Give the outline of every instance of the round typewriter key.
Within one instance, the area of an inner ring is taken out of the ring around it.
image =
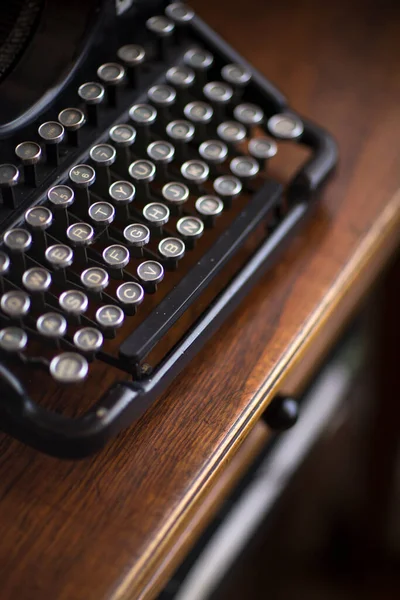
[[[88,298],[84,293],[78,290],[67,290],[60,295],[59,299],[59,303],[60,309],[64,311],[68,316],[72,317],[74,321],[79,323],[80,319],[80,316],[84,314],[87,310],[89,305]]]
[[[249,141],[248,149],[251,156],[258,160],[261,169],[266,169],[267,163],[269,159],[276,155],[277,151],[277,146],[275,142],[266,138],[262,137],[260,138],[254,138]]]
[[[73,211],[82,216],[85,216],[90,206],[90,200],[89,189],[94,183],[96,179],[96,173],[92,166],[84,164],[74,165],[69,172],[69,179],[75,191],[76,201]]]
[[[51,284],[51,276],[49,272],[45,269],[41,267],[33,267],[24,272],[22,278],[22,282],[24,286],[29,292],[33,293],[40,292],[44,292],[48,290]]]
[[[108,144],[102,143],[103,144],[98,144],[92,147],[89,154],[91,159],[95,162],[95,166],[100,167],[106,166],[110,166],[114,163],[116,156],[116,152],[114,147]]]
[[[104,84],[114,86],[121,84],[123,82],[125,75],[125,70],[120,64],[111,62],[110,63],[106,63],[100,66],[97,71],[97,74]]]
[[[68,239],[72,246],[76,248],[77,254],[80,259],[86,262],[87,260],[87,255],[86,248],[93,243],[95,233],[93,228],[90,224],[82,222],[78,222],[80,223],[75,223],[69,226],[66,233]]]
[[[96,180],[94,184],[93,190],[103,196],[108,190],[111,183],[111,175],[109,167],[114,164],[116,157],[116,151],[114,147],[109,144],[104,143],[96,145],[91,148],[89,153],[91,161],[92,161],[96,169]]]
[[[217,119],[222,120],[225,116],[225,110],[226,106],[230,103],[233,97],[233,90],[231,86],[226,83],[217,81],[213,81],[206,84],[203,89],[203,94],[207,99],[213,106],[216,112]]]
[[[103,101],[105,93],[104,86],[97,82],[88,82],[81,85],[78,89],[78,95],[86,104],[91,105],[95,105],[100,103]]]
[[[136,104],[131,107],[129,111],[129,117],[136,125],[141,126],[148,126],[154,124],[157,117],[157,110],[151,105],[141,103],[143,104]]]
[[[168,237],[161,240],[158,246],[158,251],[161,256],[164,260],[166,267],[172,269],[176,269],[178,265],[178,261],[184,257],[186,248],[184,243],[181,239],[172,237]]]
[[[204,86],[206,82],[206,72],[210,69],[214,62],[214,58],[212,54],[204,49],[198,48],[192,48],[187,51],[184,56],[184,61],[187,66],[191,68],[195,71],[197,75],[195,85],[197,91],[200,92]]]
[[[46,260],[48,261],[55,270],[60,269],[64,269],[68,267],[72,264],[73,260],[73,253],[72,249],[65,245],[61,244],[57,244],[47,248],[45,255]]]
[[[125,70],[123,66],[117,63],[109,62],[111,63],[106,63],[100,66],[97,71],[97,75],[101,81],[107,88],[107,98],[109,106],[113,108],[117,107],[118,101],[118,95],[117,91],[119,86],[125,81]]]
[[[130,254],[128,249],[124,246],[115,244],[104,249],[102,256],[104,262],[113,275],[118,278],[123,278],[123,271],[125,267],[129,264],[130,260]]]
[[[99,308],[96,313],[95,317],[96,321],[104,331],[106,337],[114,338],[116,329],[122,326],[125,316],[123,311],[120,307],[112,305],[106,305]]]
[[[250,70],[239,64],[235,63],[233,64],[228,64],[223,67],[221,71],[222,78],[228,83],[237,88],[243,88],[248,85],[251,80],[252,76]]]
[[[116,205],[126,205],[132,202],[135,196],[135,186],[131,183],[127,181],[117,181],[112,184],[109,189],[109,195]]]
[[[149,243],[150,239],[150,232],[149,228],[145,225],[138,223],[128,225],[123,232],[123,236],[127,244],[132,247],[132,254],[136,256],[143,256],[143,247]]]
[[[132,126],[125,124],[119,124],[112,127],[109,132],[110,138],[113,143],[119,147],[128,147],[135,143],[136,135],[136,130]]]
[[[150,144],[147,149],[148,156],[156,163],[165,164],[172,162],[175,153],[175,149],[171,143],[162,141],[155,141]]]
[[[4,252],[0,250],[0,293],[4,293],[4,282],[3,277],[9,272],[10,264],[10,260],[7,254]]]
[[[196,123],[209,124],[213,116],[213,111],[212,107],[208,104],[204,102],[199,101],[195,101],[186,105],[184,109],[184,113],[187,119]]]
[[[174,30],[174,25],[171,20],[161,15],[159,16],[155,16],[148,19],[146,23],[147,29],[158,36],[168,36],[172,34]]]
[[[94,239],[94,231],[92,225],[85,223],[81,222],[72,224],[67,230],[67,238],[71,241],[72,245],[77,247],[82,246],[87,246],[93,243]]]
[[[166,132],[169,138],[170,138],[175,142],[176,148],[177,159],[180,161],[184,161],[186,158],[187,150],[186,152],[187,144],[194,138],[195,132],[195,128],[193,124],[188,121],[184,120],[176,120],[169,123],[166,128]]]
[[[58,116],[58,120],[63,126],[67,132],[68,143],[76,148],[79,144],[79,130],[82,128],[86,121],[86,118],[84,114],[80,109],[74,108],[66,108],[60,112]]]
[[[134,185],[127,181],[117,181],[112,184],[109,189],[109,196],[117,210],[119,215],[128,218],[129,216],[129,205],[134,199],[136,194],[136,190]]]
[[[19,180],[19,172],[18,168],[14,165],[10,164],[2,164],[0,167],[0,188],[7,187],[7,186],[11,187],[17,184]]]
[[[135,44],[130,44],[120,47],[117,52],[117,55],[120,60],[124,62],[125,65],[130,67],[135,66],[144,62],[145,58],[145,51],[143,47]]]
[[[143,47],[135,44],[129,44],[118,49],[117,54],[118,58],[124,65],[127,71],[128,79],[132,87],[137,88],[141,65],[144,63],[146,56],[145,51]]]
[[[227,175],[219,177],[215,180],[213,186],[216,193],[223,198],[224,203],[224,207],[228,207],[231,205],[232,199],[240,194],[242,190],[242,185],[240,181],[237,177]]]
[[[270,133],[275,137],[282,140],[291,140],[298,139],[303,134],[304,128],[302,121],[295,115],[291,113],[283,113],[272,116],[268,121],[267,126]]]
[[[43,336],[57,341],[64,336],[67,330],[67,322],[64,316],[58,313],[54,312],[50,312],[42,315],[37,319],[36,326],[37,331]]]
[[[219,197],[210,195],[206,195],[201,197],[196,200],[195,207],[198,213],[201,214],[206,225],[211,226],[215,223],[215,218],[223,212],[224,205]]]
[[[151,196],[149,183],[155,179],[156,173],[156,168],[152,161],[141,159],[133,162],[129,167],[129,175],[135,182],[136,187],[140,200],[148,200]]]
[[[17,157],[21,160],[24,165],[33,165],[38,163],[41,157],[41,149],[39,145],[35,142],[26,141],[26,142],[19,143],[15,149],[15,153]]]
[[[87,82],[78,87],[78,96],[82,99],[86,106],[86,111],[89,124],[96,127],[98,125],[99,117],[99,105],[103,102],[105,95],[105,90],[103,85],[97,82]]]
[[[49,121],[41,124],[38,129],[38,133],[41,138],[47,143],[52,144],[57,144],[61,142],[64,138],[65,130],[62,124],[56,121]]]
[[[84,188],[90,187],[94,183],[96,176],[94,169],[90,165],[81,164],[80,165],[76,165],[70,170],[69,175],[71,182],[77,186]]]
[[[33,267],[24,272],[22,279],[22,284],[28,292],[32,294],[32,303],[35,308],[43,309],[45,306],[45,293],[50,287],[52,280],[50,273],[45,269],[41,267]]]
[[[169,220],[170,214],[169,208],[165,205],[157,202],[154,202],[147,205],[143,208],[143,216],[150,225],[152,227],[159,230],[161,233],[162,226],[166,224]]]
[[[129,164],[132,162],[131,158],[130,147],[135,143],[136,137],[136,131],[132,126],[125,124],[119,124],[111,127],[109,134],[111,140],[117,148],[117,156],[115,164],[115,170],[124,173],[128,170]]]
[[[106,270],[100,267],[90,267],[82,272],[80,278],[83,285],[88,291],[95,293],[100,293],[108,286],[109,282],[109,276]]]
[[[74,255],[72,249],[65,245],[61,244],[57,244],[47,248],[45,255],[46,260],[52,269],[55,273],[55,278],[62,282],[66,280],[65,269],[69,267],[73,263]]]
[[[15,353],[22,352],[26,348],[28,341],[28,337],[25,331],[20,328],[16,327],[6,327],[0,331],[0,349],[6,352]]]
[[[37,183],[36,164],[40,161],[42,154],[41,147],[36,142],[26,141],[26,142],[19,143],[15,149],[15,153],[22,163],[24,171],[24,178],[25,184],[36,188]]]
[[[181,141],[188,142],[192,140],[194,136],[195,130],[194,126],[190,122],[183,120],[176,120],[169,123],[166,129],[168,136],[177,141]]]
[[[203,72],[208,70],[213,64],[214,58],[211,53],[203,49],[199,48],[192,48],[187,51],[184,56],[184,60],[185,64],[194,70],[199,72]]]
[[[12,290],[14,291],[9,291],[4,294],[3,295],[0,300],[0,307],[4,314],[6,314],[10,319],[19,321],[28,314],[31,304],[31,300],[27,293],[19,290]]]
[[[246,137],[246,128],[240,123],[233,121],[227,121],[220,124],[217,129],[217,133],[220,138],[227,144],[232,146],[243,141]]]
[[[56,210],[58,208],[62,210],[66,209],[72,205],[74,201],[74,192],[69,186],[63,185],[56,185],[49,189],[47,196],[49,201]]]
[[[47,238],[45,231],[53,224],[53,214],[46,206],[36,206],[27,210],[24,216],[25,222],[32,232],[34,239],[34,250],[44,251],[47,246]]]
[[[162,166],[163,171],[165,179],[168,175],[168,173],[166,165],[172,162],[174,158],[175,154],[175,148],[171,143],[164,141],[159,140],[151,143],[147,149],[147,153],[149,157],[154,163]]]
[[[148,97],[149,101],[153,103],[157,107],[165,107],[170,106],[174,104],[176,99],[176,92],[173,88],[168,85],[163,84],[155,85],[148,90]]]
[[[155,16],[147,19],[146,26],[148,31],[152,33],[155,39],[155,60],[160,61],[167,61],[169,52],[170,43],[170,39],[175,30],[174,22],[164,16]]]
[[[183,109],[186,104],[190,101],[189,91],[195,82],[195,74],[193,70],[184,65],[171,67],[166,73],[166,79],[167,83],[175,87],[179,92],[176,97],[176,102],[179,108]]]
[[[137,275],[141,282],[145,290],[149,293],[153,293],[157,290],[157,285],[163,280],[164,276],[164,269],[162,265],[156,261],[150,260],[142,263],[138,266],[137,271]]]
[[[68,131],[76,131],[80,129],[84,124],[86,120],[84,113],[80,109],[74,108],[66,108],[61,111],[58,116],[58,119],[62,126]]]
[[[138,181],[145,181],[150,182],[154,180],[156,172],[155,164],[147,160],[141,159],[131,163],[129,169],[129,173],[132,178]]]
[[[195,75],[194,71],[190,68],[184,65],[180,66],[175,66],[170,68],[166,73],[166,79],[168,83],[172,85],[181,90],[184,90],[190,88],[194,84],[195,80]]]
[[[264,118],[264,114],[261,108],[255,104],[247,103],[237,105],[234,109],[233,114],[235,119],[242,124],[247,128],[259,125],[263,122]]]
[[[209,175],[209,168],[207,164],[203,161],[199,160],[190,160],[181,165],[181,173],[184,178],[190,182],[194,184],[199,185],[203,184],[208,179]]]
[[[171,207],[171,211],[175,214],[180,214],[180,209],[183,204],[188,200],[189,196],[189,188],[185,184],[178,182],[169,182],[163,186],[162,191],[162,195],[165,200]]]
[[[177,42],[181,42],[184,40],[188,25],[190,24],[193,19],[195,14],[193,10],[185,4],[181,2],[173,2],[166,7],[165,12],[166,16],[170,18],[175,23],[176,27],[176,32]]]
[[[162,37],[171,35],[174,31],[175,27],[171,20],[161,15],[156,16],[151,18],[146,21],[146,26],[148,30],[157,35]]]
[[[57,382],[65,384],[78,383],[84,380],[87,376],[89,367],[86,359],[82,355],[75,353],[69,352],[58,355],[51,360],[49,369],[51,375]]]
[[[194,241],[201,237],[204,231],[204,225],[203,221],[196,217],[186,216],[178,220],[176,227],[178,232],[192,248]]]
[[[115,209],[113,205],[107,202],[102,201],[94,203],[90,207],[88,213],[90,218],[92,222],[99,231],[103,230],[114,221],[115,217]]]
[[[143,287],[139,284],[135,282],[127,282],[122,284],[117,288],[116,292],[116,296],[118,300],[123,306],[124,312],[129,315],[132,315],[136,313],[137,308],[142,302],[144,298],[144,292]]]
[[[69,220],[68,209],[74,202],[75,197],[74,192],[69,186],[63,185],[56,185],[49,189],[47,195],[48,200],[50,203],[53,210],[58,212],[54,221],[55,229],[60,236],[64,237],[69,224]]]
[[[53,221],[53,214],[49,209],[44,206],[35,206],[28,209],[25,214],[25,223],[33,229],[39,229],[44,230],[49,228]]]
[[[32,235],[26,230],[21,228],[9,229],[4,233],[3,240],[4,244],[13,256],[12,262],[13,266],[13,275],[18,276],[26,269],[25,252],[29,250],[32,244]]]
[[[183,2],[173,2],[167,6],[165,12],[167,16],[171,19],[177,24],[186,24],[192,21],[195,14],[193,10]]]
[[[230,162],[230,168],[232,173],[238,178],[248,180],[255,177],[259,172],[259,164],[254,158],[246,156],[242,156],[236,157]]]
[[[93,327],[85,327],[75,332],[73,339],[73,342],[76,348],[87,355],[90,358],[94,358],[95,353],[99,351],[103,344],[104,339],[102,333],[97,329]]]
[[[9,164],[0,164],[0,188],[2,191],[2,197],[3,205],[7,208],[12,209],[16,208],[16,202],[13,188],[17,185],[20,179],[20,174],[18,169],[15,165]]]
[[[61,123],[54,121],[49,121],[39,125],[38,133],[45,143],[46,149],[46,157],[47,163],[53,166],[58,166],[59,162],[59,144],[64,140],[65,130]]]
[[[220,164],[224,162],[228,155],[228,149],[227,145],[223,142],[218,140],[207,140],[200,145],[199,149],[199,153],[202,158],[210,163],[214,165]]]
[[[149,104],[141,103],[143,104],[136,104],[131,107],[129,111],[129,116],[131,120],[137,128],[137,144],[141,152],[145,151],[150,142],[150,128],[155,123],[157,116],[157,109]]]
[[[165,125],[168,121],[170,117],[170,109],[175,103],[177,95],[175,90],[171,86],[164,84],[155,85],[148,90],[148,100],[157,107],[158,113],[160,116],[161,120]]]
[[[194,101],[187,104],[184,108],[184,114],[187,119],[195,123],[197,132],[201,137],[207,137],[207,130],[206,125],[210,123],[213,117],[214,112],[211,106],[205,102],[199,101]]]
[[[3,237],[4,243],[9,250],[14,253],[22,253],[28,250],[32,243],[32,239],[31,235],[27,230],[20,228],[14,228],[6,231]]]

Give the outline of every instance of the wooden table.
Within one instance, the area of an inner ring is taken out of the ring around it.
[[[340,167],[326,190],[318,213],[286,251],[279,264],[254,291],[180,378],[136,426],[123,433],[98,456],[79,462],[63,462],[42,455],[3,436],[0,443],[0,563],[2,600],[51,598],[81,600],[153,598],[267,435],[258,420],[270,400],[278,391],[298,391],[337,336],[393,254],[398,240],[400,205],[400,45],[398,35],[400,13],[395,1],[379,5],[373,1],[318,3],[311,0],[279,2],[216,0],[195,0],[191,4],[219,32],[284,91],[298,111],[322,124],[335,135],[340,147]]]

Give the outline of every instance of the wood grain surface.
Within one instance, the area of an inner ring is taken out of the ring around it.
[[[386,265],[398,242],[400,203],[400,43],[398,33],[400,9],[396,2],[344,1],[325,3],[309,0],[280,2],[216,0],[196,0],[191,3],[208,22],[284,91],[299,112],[327,127],[338,139],[341,165],[326,190],[317,214],[291,245],[276,268],[269,273],[180,378],[136,426],[124,432],[99,455],[81,462],[63,462],[42,455],[4,436],[0,437],[0,549],[1,599],[36,600],[44,598],[83,600],[152,598],[171,572],[177,552],[170,552],[194,518],[196,508],[218,479],[276,391],[299,386],[304,373],[312,372],[312,363],[333,343],[348,318]]]

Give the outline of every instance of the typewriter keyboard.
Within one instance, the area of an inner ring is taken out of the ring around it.
[[[269,176],[277,155],[288,145],[306,139],[304,121],[284,105],[279,92],[269,94],[260,84],[261,76],[217,38],[212,37],[207,27],[183,3],[168,4],[165,14],[148,17],[136,36],[123,35],[120,46],[110,51],[106,61],[81,70],[56,105],[50,108],[41,120],[24,129],[1,153],[0,178],[1,197],[0,212],[0,359],[15,373],[29,391],[28,372],[39,372],[45,386],[83,383],[94,366],[112,367],[139,381],[148,378],[242,268],[256,249],[283,222],[293,206],[284,195],[284,186]]]

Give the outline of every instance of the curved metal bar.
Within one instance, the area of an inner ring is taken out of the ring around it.
[[[330,174],[332,174],[337,164],[338,158],[338,147],[333,137],[321,127],[303,118],[304,131],[298,142],[313,149],[313,154],[309,160],[302,166],[295,176],[288,189],[288,196],[289,202],[293,203],[301,201],[309,201],[313,199],[316,193],[320,191],[327,180]]]

